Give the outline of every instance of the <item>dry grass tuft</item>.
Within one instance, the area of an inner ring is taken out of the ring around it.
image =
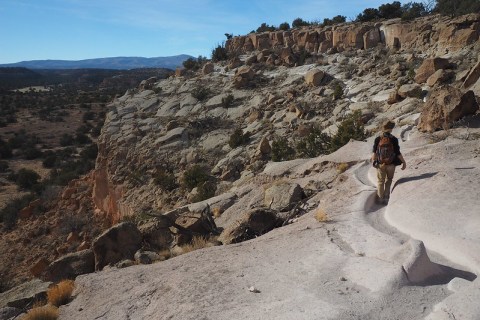
[[[48,302],[52,305],[58,307],[61,305],[68,303],[71,298],[75,286],[73,280],[63,280],[49,289],[47,293]]]
[[[207,247],[209,242],[207,239],[201,236],[196,236],[192,239],[191,243],[181,247],[183,252],[183,253],[187,253],[193,251],[203,248]]]
[[[315,213],[315,219],[319,222],[326,222],[330,221],[330,219],[324,209],[319,208]]]
[[[212,213],[215,218],[219,218],[221,216],[222,212],[220,207],[216,207],[212,209]]]
[[[349,167],[349,164],[347,163],[341,163],[337,165],[337,169],[336,167],[338,173],[342,173],[346,171]]]
[[[46,306],[34,308],[28,311],[27,314],[20,320],[54,320],[58,319],[59,315],[58,308],[54,306],[48,305]]]

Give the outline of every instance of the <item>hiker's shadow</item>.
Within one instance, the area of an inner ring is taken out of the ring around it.
[[[416,176],[407,177],[403,177],[397,180],[394,184],[392,188],[392,191],[399,185],[403,183],[430,178],[436,175],[439,172],[434,172],[430,173],[426,173]]]

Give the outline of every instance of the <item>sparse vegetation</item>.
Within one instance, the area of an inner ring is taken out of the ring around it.
[[[29,169],[21,168],[15,175],[15,181],[19,188],[27,190],[31,190],[38,182],[40,178],[40,175],[34,171]]]
[[[213,62],[225,61],[226,60],[230,57],[228,57],[228,52],[224,44],[220,45],[217,45],[212,51],[212,56],[211,58]]]
[[[234,98],[233,94],[228,94],[228,95],[222,98],[222,106],[225,108],[229,108],[233,103],[235,98]]]
[[[319,127],[314,126],[309,134],[301,139],[296,146],[296,152],[298,157],[305,158],[311,158],[316,157],[322,154],[326,154],[330,147],[330,138],[327,134],[323,133]]]
[[[282,137],[277,137],[279,138],[274,139],[272,143],[272,149],[271,153],[272,157],[272,161],[276,162],[281,161],[285,161],[294,159],[295,155],[295,150],[290,145],[287,139]]]
[[[158,169],[155,173],[153,179],[154,179],[154,183],[159,186],[162,190],[167,191],[171,191],[175,190],[178,186],[175,176],[172,172],[169,172],[163,169]]]
[[[0,210],[0,222],[2,222],[7,229],[11,229],[16,223],[18,216],[19,211],[28,205],[34,198],[30,193],[25,196],[11,200],[12,201],[8,202],[4,208]]]
[[[333,91],[334,89],[333,95],[333,99],[336,100],[341,99],[343,96],[344,92],[342,87],[338,82],[334,84]]]
[[[314,216],[317,221],[320,222],[324,223],[330,221],[330,219],[324,209],[320,208],[318,208],[315,212]]]
[[[210,96],[211,92],[209,88],[207,87],[202,86],[198,85],[192,90],[191,95],[196,99],[199,101],[203,101],[207,99]]]
[[[197,185],[197,193],[193,199],[193,202],[199,202],[210,198],[214,196],[216,191],[216,186],[215,182],[211,181],[206,181]]]
[[[187,253],[193,251],[207,247],[208,243],[209,243],[207,239],[205,237],[201,236],[194,236],[191,242],[191,243],[181,247],[183,253]]]
[[[364,140],[367,136],[365,133],[364,126],[361,116],[361,112],[357,110],[352,113],[345,118],[339,125],[337,133],[333,136],[331,140],[330,151],[333,152],[337,150],[348,143],[351,139],[355,140],[360,141]]]
[[[47,292],[47,298],[49,303],[54,306],[58,307],[67,303],[70,301],[75,285],[73,280],[64,280],[51,287]]]
[[[249,142],[250,138],[250,134],[248,132],[244,134],[242,129],[238,128],[239,129],[236,129],[230,137],[229,142],[229,146],[233,149],[237,147],[245,144]]]
[[[20,320],[54,320],[58,319],[59,315],[58,308],[54,306],[49,305],[45,305],[47,306],[37,307],[32,309],[27,312],[27,314]]]
[[[349,164],[347,163],[341,163],[339,164],[338,164],[336,168],[338,173],[342,173],[346,171],[349,167]]]
[[[210,180],[210,177],[205,168],[204,168],[199,165],[194,165],[189,169],[185,171],[183,176],[182,183],[184,187],[185,187],[189,190],[191,190],[201,184]]]

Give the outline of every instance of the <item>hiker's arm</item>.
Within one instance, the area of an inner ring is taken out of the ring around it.
[[[406,163],[404,159],[402,154],[399,154],[398,157],[402,163],[401,171],[402,169],[403,171],[406,167]]]
[[[376,152],[379,142],[380,138],[378,137],[377,137],[374,142],[374,145],[372,149],[372,154],[371,159],[372,161],[376,161],[377,160],[377,156]]]

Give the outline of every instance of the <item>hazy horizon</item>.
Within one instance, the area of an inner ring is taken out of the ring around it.
[[[338,15],[346,16],[348,20],[353,19],[366,8],[376,8],[381,4],[394,2],[377,0],[349,0],[341,1],[341,6],[335,5],[331,1],[323,0],[294,3],[285,0],[243,1],[196,0],[196,1],[147,0],[140,4],[136,1],[128,0],[45,0],[40,3],[36,0],[3,0],[0,6],[0,37],[2,41],[2,49],[0,53],[0,64],[16,63],[21,61],[42,60],[81,60],[111,57],[165,57],[183,54],[210,57],[211,50],[226,39],[225,34],[244,35],[257,28],[263,23],[276,26],[284,22],[291,23],[294,19],[299,17],[307,21],[318,21]],[[402,4],[409,2],[402,0]]]

